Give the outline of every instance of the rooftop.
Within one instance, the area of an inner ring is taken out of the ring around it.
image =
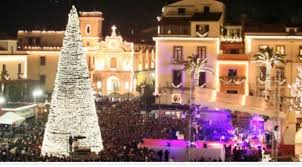
[[[102,17],[102,12],[98,11],[94,11],[90,12],[80,12],[80,17]]]

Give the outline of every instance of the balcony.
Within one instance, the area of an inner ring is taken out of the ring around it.
[[[248,61],[249,59],[248,55],[244,54],[219,54],[218,56],[218,60],[235,60],[244,61]]]

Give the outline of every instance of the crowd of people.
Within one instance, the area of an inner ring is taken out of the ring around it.
[[[40,155],[46,119],[34,120],[29,120],[24,124],[14,129],[13,136],[0,137],[0,161],[74,161],[148,161],[174,161],[168,150],[153,150],[146,148],[137,148],[138,144],[143,141],[144,138],[163,139],[175,139],[175,132],[177,131],[183,134],[186,127],[184,119],[177,119],[170,117],[163,117],[157,118],[147,113],[142,113],[139,100],[111,101],[111,99],[103,97],[96,100],[97,113],[99,118],[99,126],[100,124],[104,148],[105,149],[98,154],[93,156],[58,157],[52,157],[49,155],[43,157]],[[243,160],[237,157],[242,157],[243,152],[235,149],[227,152],[226,156],[232,157],[229,160]],[[219,160],[205,160],[201,157],[200,161],[221,161]]]
[[[130,100],[119,102],[114,102],[107,98],[102,98],[96,102],[97,112],[103,140],[104,150],[96,156],[80,158],[78,157],[62,157],[40,156],[40,152],[41,148],[46,120],[34,121],[36,120],[29,120],[27,124],[21,126],[14,129],[13,136],[2,137],[0,141],[0,161],[160,161],[156,151],[150,150],[146,148],[138,148],[137,145],[145,138],[155,138],[168,139],[173,137],[169,132],[178,130],[181,131],[185,127],[183,121],[170,118],[155,119],[155,118],[147,114],[141,114],[140,109],[140,104],[138,100]]]
[[[17,128],[12,129],[12,135],[4,135],[0,136],[0,161],[8,161],[6,162],[15,161],[36,161],[40,159],[40,155],[41,145],[43,138],[43,134],[45,126],[45,120],[30,120],[25,123],[19,127]]]

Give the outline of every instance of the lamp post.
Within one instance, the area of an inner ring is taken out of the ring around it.
[[[43,95],[43,91],[40,89],[35,89],[33,92],[34,102],[36,105],[36,98],[41,97]],[[35,108],[35,117],[37,121],[38,118],[38,108]]]
[[[5,103],[6,101],[4,97],[2,96],[0,96],[0,111],[2,111],[2,107]]]
[[[275,104],[276,114],[277,114],[275,118],[274,124],[275,124],[273,131],[273,138],[272,145],[273,143],[272,154],[272,158],[274,161],[278,161],[278,152],[279,141],[281,133],[280,131],[281,131],[280,115],[281,109],[281,85],[285,83],[286,81],[287,80],[280,77],[282,76],[279,76],[275,81],[275,83],[277,87],[275,91]]]
[[[34,103],[36,103],[36,98],[41,97],[43,95],[43,91],[41,89],[37,89],[33,91]]]

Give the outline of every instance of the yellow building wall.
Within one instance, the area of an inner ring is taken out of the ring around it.
[[[2,69],[4,64],[6,67],[6,71],[8,72],[10,80],[17,80],[18,78],[18,64],[21,64],[21,73],[25,74],[26,77],[27,69],[26,70],[27,63],[27,59],[26,55],[0,55],[0,74],[1,74],[3,69]],[[1,77],[0,79],[1,81]]]
[[[36,80],[40,80],[40,75],[45,75],[46,79],[45,81],[45,85],[41,85],[43,89],[47,92],[52,92],[52,91],[54,87],[54,83],[56,75],[59,52],[40,52],[36,51],[38,52],[31,52],[31,53],[28,57],[29,66],[28,67],[29,75],[29,79]],[[45,56],[46,62],[46,64],[44,65],[40,65],[40,58],[41,56]]]
[[[183,46],[183,54],[184,60],[187,60],[188,56],[192,56],[192,54],[196,54],[197,48],[199,46],[205,46],[207,49],[208,65],[214,68],[215,69],[216,68],[217,54],[217,41],[215,40],[203,41],[194,40],[190,41],[178,40],[159,40],[157,46],[157,53],[158,55],[156,68],[158,68],[157,70],[157,74],[155,74],[157,79],[157,84],[160,84],[160,86],[166,86],[168,82],[168,86],[172,86],[172,71],[175,70],[181,70],[184,68],[184,64],[172,64],[173,48],[175,46]],[[215,85],[216,81],[215,77],[211,77],[208,73],[206,76],[207,88],[215,89]],[[190,75],[189,75],[185,72],[183,72],[183,86],[185,87],[189,87],[190,83]]]
[[[298,58],[299,52],[299,47],[302,46],[302,39],[270,39],[267,37],[268,39],[257,39],[247,40],[246,38],[246,51],[248,55],[249,53],[250,58],[258,52],[261,45],[266,45],[272,48],[276,51],[276,46],[281,45],[285,46],[285,58],[286,64],[284,65],[279,65],[274,67],[271,72],[271,77],[275,77],[276,75],[276,67],[284,67],[285,73],[286,82],[282,87],[282,89],[284,89],[285,96],[289,96],[290,94],[290,90],[289,90],[287,85],[292,83],[295,82],[297,74],[297,66],[301,64],[301,62]],[[253,91],[257,89],[256,83],[257,79],[256,79],[259,74],[259,68],[255,63],[251,63],[249,64],[250,76],[249,83],[250,87]]]

